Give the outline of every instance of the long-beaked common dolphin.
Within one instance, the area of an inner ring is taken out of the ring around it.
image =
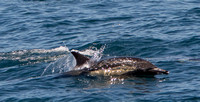
[[[74,76],[79,75],[98,76],[144,76],[149,75],[153,76],[159,74],[168,74],[169,72],[165,70],[159,68],[148,61],[144,60],[144,59],[129,57],[121,57],[111,58],[103,60],[101,60],[97,62],[90,62],[90,59],[87,57],[77,52],[71,51],[72,54],[76,60],[76,64],[77,63],[74,69],[74,70],[66,72],[62,75],[67,75]]]

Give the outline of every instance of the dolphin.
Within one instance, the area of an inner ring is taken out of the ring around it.
[[[79,52],[71,51],[72,54],[76,60],[76,65],[73,70],[66,72],[63,73],[63,75],[77,76],[81,75],[94,76],[147,76],[152,76],[160,74],[168,74],[169,72],[169,71],[162,69],[159,68],[148,61],[145,60],[140,58],[128,57],[120,57],[110,58],[98,61],[99,62],[91,61],[88,57],[81,54]]]

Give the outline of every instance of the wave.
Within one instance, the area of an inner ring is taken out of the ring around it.
[[[61,57],[65,56],[68,52],[69,54],[69,49],[67,47],[61,46],[60,47],[52,49],[47,49],[49,50],[43,49],[37,49],[25,50],[21,50],[9,52],[4,52],[0,53],[0,68],[11,67],[11,66],[22,65],[37,64],[35,63],[47,62],[54,61]]]

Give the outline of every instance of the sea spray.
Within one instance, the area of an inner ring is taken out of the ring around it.
[[[65,57],[60,58],[54,62],[52,62],[46,67],[41,75],[41,76],[50,74],[61,73],[72,70],[72,69],[76,64],[76,62],[72,54],[70,53],[69,53],[64,56]]]
[[[58,59],[54,62],[52,62],[46,67],[41,75],[41,76],[46,75],[52,74],[61,73],[73,70],[75,70],[74,68],[76,64],[75,58],[74,58],[72,54],[68,51],[64,57]],[[103,46],[99,49],[98,49],[95,47],[90,47],[90,48],[83,51],[76,50],[72,49],[71,51],[74,51],[90,57],[90,59],[88,63],[88,67],[92,66],[90,65],[92,64],[99,61],[101,58],[103,54],[103,52],[105,48],[105,46]],[[80,69],[82,68],[77,68]]]

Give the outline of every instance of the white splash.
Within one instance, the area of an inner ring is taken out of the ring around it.
[[[60,58],[54,62],[52,62],[46,67],[41,75],[41,76],[49,74],[61,73],[66,72],[71,70],[75,67],[76,63],[76,62],[72,54],[70,53],[69,53],[64,56],[65,57]]]
[[[103,55],[103,52],[105,48],[105,46],[103,46],[99,49],[95,48],[97,47],[92,47],[83,51],[76,50],[72,49],[71,51],[74,51],[79,53],[83,55],[90,56],[90,60],[83,65],[78,68],[74,68],[74,70],[79,70],[85,68],[89,68],[95,63],[99,61]]]
[[[75,70],[76,62],[76,61],[72,54],[68,51],[64,57],[58,59],[54,62],[51,63],[46,67],[41,75],[41,76],[50,74],[61,73],[66,72],[71,70]],[[92,47],[83,51],[76,50],[72,49],[71,51],[74,51],[84,55],[89,56],[91,57],[89,61],[79,68],[76,68],[76,70],[79,70],[84,68],[88,68],[94,63],[100,60],[103,54],[102,54],[105,48],[105,46],[102,46],[99,50],[95,47]],[[64,50],[66,50],[65,47]]]
[[[105,45],[103,46],[99,49],[95,48],[97,47],[92,47],[83,51],[80,51],[72,49],[71,51],[74,51],[80,53],[80,54],[89,56],[92,58],[89,60],[94,61],[99,61],[103,55],[103,52],[105,48]]]
[[[7,65],[11,66],[18,65],[23,65],[34,64],[44,62],[54,61],[61,57],[65,56],[67,52],[68,53],[69,53],[69,49],[66,47],[60,46],[60,47],[52,49],[39,49],[23,50],[19,50],[10,52],[6,52],[0,53],[0,61],[2,60],[5,62],[3,63],[8,63]],[[13,63],[14,64],[8,64],[11,63],[12,61]],[[15,64],[14,62],[18,62],[16,63]]]

